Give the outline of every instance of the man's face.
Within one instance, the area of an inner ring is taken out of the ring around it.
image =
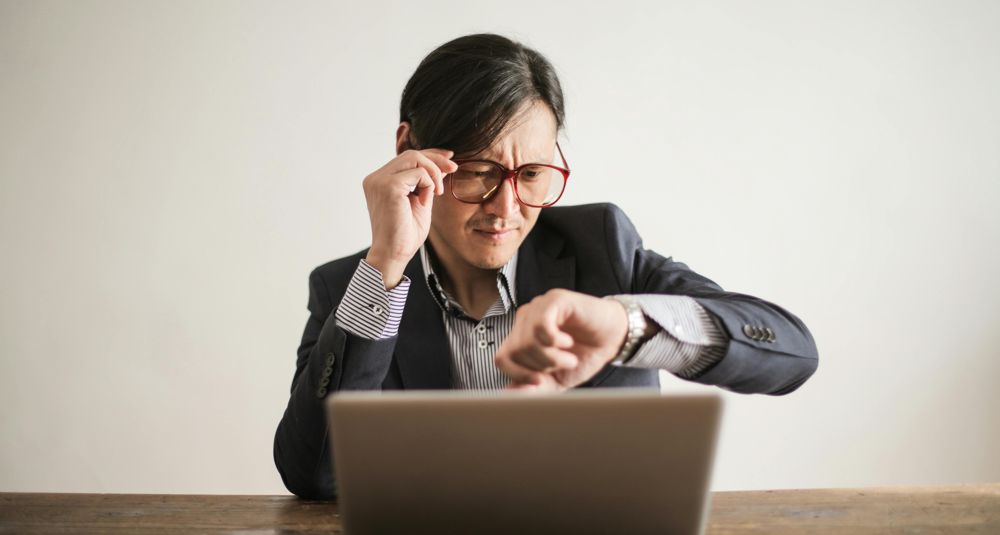
[[[445,265],[463,271],[472,268],[495,270],[507,263],[533,227],[541,209],[523,205],[517,200],[510,181],[504,181],[493,197],[483,204],[470,204],[461,202],[452,195],[450,181],[445,180],[445,194],[434,200],[429,237],[436,253]],[[521,115],[516,118],[512,127],[488,149],[476,155],[461,155],[466,159],[484,159],[496,161],[509,169],[528,163],[552,163],[555,149],[556,133],[555,117],[545,104],[535,102]]]

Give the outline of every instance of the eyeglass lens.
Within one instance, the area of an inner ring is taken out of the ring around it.
[[[451,176],[452,187],[455,197],[462,201],[478,203],[485,202],[501,187],[504,177],[504,171],[496,165],[488,162],[468,162],[460,165]],[[565,178],[561,172],[550,167],[529,165],[521,169],[516,178],[516,193],[521,202],[532,205],[546,206],[555,202],[561,194],[565,184]]]

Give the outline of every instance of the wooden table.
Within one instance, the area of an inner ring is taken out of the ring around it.
[[[899,487],[881,488],[714,492],[708,534],[853,534],[1000,534],[1000,487],[999,483],[945,487]],[[279,533],[283,534],[342,533],[336,504],[332,502],[302,501],[290,496],[165,495],[0,493],[0,533]]]

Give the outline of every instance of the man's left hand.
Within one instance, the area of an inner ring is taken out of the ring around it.
[[[513,380],[508,388],[521,390],[560,391],[579,385],[592,377],[617,355],[627,335],[628,321],[624,307],[618,301],[602,299],[571,291],[555,289],[518,308],[512,330],[496,353],[495,360],[497,367]]]

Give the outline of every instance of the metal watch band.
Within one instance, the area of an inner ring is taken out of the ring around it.
[[[625,309],[628,321],[628,332],[625,340],[618,354],[610,363],[614,365],[620,365],[625,363],[634,355],[642,341],[647,325],[644,313],[637,300],[627,295],[612,295],[605,298],[610,299],[620,302]]]

